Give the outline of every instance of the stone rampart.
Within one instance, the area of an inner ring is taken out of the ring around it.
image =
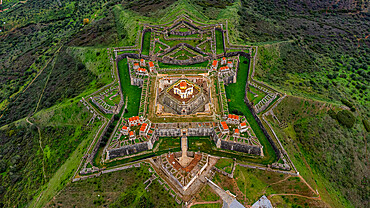
[[[257,115],[254,108],[253,109],[253,105],[250,103],[249,102],[247,98],[245,98],[244,101],[247,106],[251,112],[254,118],[263,132],[266,137],[273,148],[275,152],[277,158],[276,161],[278,161],[280,159],[281,155],[280,151],[277,147],[275,143],[272,139],[270,135],[268,133],[266,129],[263,125],[260,119]],[[247,88],[246,89],[247,91]]]
[[[261,155],[263,154],[262,147],[258,146],[247,145],[245,144],[229,141],[221,140],[221,149],[225,149],[235,151],[251,154],[258,155],[262,156]]]
[[[157,129],[155,133],[156,133],[158,137],[177,137],[181,136],[181,130],[179,129],[173,128],[171,129]]]
[[[92,162],[92,161],[96,154],[100,146],[101,141],[104,136],[110,125],[114,120],[114,116],[112,116],[112,117],[103,130],[98,140],[95,145],[93,151],[92,149],[91,155],[90,153],[87,159],[87,162]]]
[[[138,143],[131,145],[124,146],[120,148],[108,150],[107,153],[108,155],[107,159],[110,160],[119,157],[121,157],[129,155],[134,154],[148,150],[148,142],[141,142],[143,143]]]
[[[211,128],[188,128],[187,131],[187,135],[190,136],[211,136],[213,134],[214,130]]]

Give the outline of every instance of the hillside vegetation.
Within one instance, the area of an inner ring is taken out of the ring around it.
[[[273,117],[268,118],[300,173],[311,186],[317,188],[323,201],[334,207],[369,207],[368,155],[369,125],[370,33],[369,3],[365,1],[320,1],[226,0],[219,1],[207,0],[181,1],[107,0],[67,0],[63,1],[45,0],[21,1],[3,0],[3,8],[8,10],[0,12],[1,27],[0,42],[0,207],[36,207],[65,205],[70,206],[77,205],[100,206],[110,204],[115,207],[130,206],[178,206],[158,184],[154,183],[150,192],[145,192],[142,181],[150,176],[146,168],[109,174],[111,179],[117,179],[119,184],[110,188],[109,184],[116,183],[104,177],[73,184],[69,183],[84,154],[102,123],[99,119],[89,124],[92,115],[79,100],[112,81],[111,72],[112,67],[107,52],[107,48],[135,44],[139,22],[165,22],[184,11],[192,12],[198,20],[210,22],[222,19],[229,19],[230,40],[243,44],[258,45],[258,52],[255,77],[283,93],[300,97],[288,96],[274,111],[279,120],[285,122],[287,126],[281,126]],[[276,205],[305,206],[304,202],[280,197]],[[231,99],[230,110],[247,111],[245,106],[239,109],[240,100]],[[244,197],[250,204],[260,196],[256,192]],[[245,194],[252,182],[237,184]],[[238,177],[256,174],[240,168]],[[320,202],[310,202],[307,206],[321,206]],[[73,188],[89,194],[73,193]],[[139,189],[139,194],[135,196],[135,188]],[[60,192],[56,199],[51,199]],[[125,186],[126,182],[133,187]]]

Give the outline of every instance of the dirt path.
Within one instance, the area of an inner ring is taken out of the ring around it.
[[[50,78],[50,76],[54,68],[55,62],[54,63],[50,72],[46,81],[43,89],[41,93],[35,109],[33,113],[33,114],[36,113],[40,103],[43,96],[43,94],[45,90],[47,85]]]
[[[15,7],[18,3],[23,3],[23,4],[27,2],[29,0],[24,0],[26,1],[20,1],[14,4],[14,6],[13,4],[11,8]],[[3,10],[0,10],[0,12],[6,11],[10,8],[7,8]],[[2,5],[2,0],[1,0],[0,5]]]
[[[42,140],[41,142],[42,137],[41,136],[41,132],[40,128],[36,125],[35,126],[37,127],[39,136],[39,143],[40,149],[41,149],[43,154],[43,158],[42,162],[43,170],[44,179],[46,180],[45,168],[44,159],[44,150],[42,146]],[[29,121],[29,117],[27,117],[26,120],[30,125],[34,125],[33,123]]]
[[[189,205],[188,204],[188,208],[189,208],[194,205],[203,204],[213,204],[220,203],[221,205],[222,201],[221,199],[216,201],[212,201],[198,202],[194,202]]]
[[[270,184],[266,186],[262,192],[262,196],[264,194],[266,194],[266,190],[272,185],[280,183],[285,181],[291,177],[293,176],[289,175],[287,177],[283,179],[276,182]]]
[[[43,71],[54,58],[60,51],[62,47],[61,45],[54,54],[47,62],[45,65],[32,80],[27,86],[26,88],[19,92],[16,96],[17,96],[15,100],[11,103],[14,103],[20,96],[20,94],[25,92],[33,83],[37,78]],[[7,109],[10,104],[10,102],[4,110],[3,109],[3,113],[1,116],[0,114],[0,118],[2,118]]]
[[[270,199],[275,196],[296,196],[305,198],[315,200],[321,200],[321,197],[320,196],[316,197],[311,197],[298,194],[272,194],[266,197],[269,199]]]

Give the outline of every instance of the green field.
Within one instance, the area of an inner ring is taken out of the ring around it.
[[[142,48],[142,52],[140,52],[144,55],[149,55],[150,45],[151,32],[146,32],[144,35]]]
[[[161,137],[160,136],[159,141],[156,142],[156,145],[159,145],[158,149],[156,153],[161,152],[171,151],[172,152],[180,151],[181,147],[180,148],[181,143],[181,139],[178,137],[172,138],[174,137]]]
[[[125,102],[128,96],[127,112],[125,112],[124,117],[127,117],[126,118],[138,115],[140,101],[141,95],[141,90],[138,86],[131,85],[129,72],[128,69],[127,63],[127,59],[122,59],[118,64],[119,75],[121,80],[121,84],[123,96],[123,99]]]
[[[120,100],[120,95],[118,95],[120,94],[116,95],[118,92],[118,90],[114,90],[111,92],[107,95],[106,94],[103,100],[109,105],[113,106],[117,104],[119,104]]]
[[[258,89],[250,85],[249,84],[250,91],[251,91],[257,94],[257,97],[255,97],[255,95],[248,91],[247,97],[248,95],[248,99],[251,103],[252,101],[254,105],[256,104],[263,99],[266,95],[267,94]]]
[[[222,32],[218,30],[215,30],[216,42],[216,53],[219,54],[226,52],[224,50],[224,45]]]
[[[225,85],[227,98],[230,99],[229,106],[229,113],[241,112],[244,116],[245,115],[248,121],[260,142],[263,146],[264,154],[264,159],[263,157],[264,164],[270,163],[276,161],[276,155],[274,150],[261,129],[257,123],[249,109],[244,102],[245,88],[246,83],[248,74],[249,61],[247,58],[240,56],[240,62],[237,79],[237,82],[226,86]]]
[[[215,165],[215,167],[221,170],[223,170],[228,173],[232,173],[231,172],[233,165],[233,161],[234,163],[233,159],[229,158],[220,158]]]
[[[151,167],[147,164],[141,164],[142,167],[119,171],[103,175],[97,178],[88,179],[70,184],[53,199],[47,207],[54,207],[58,206],[67,207],[134,207],[181,207],[161,185],[160,185],[156,179],[149,187],[148,191],[144,190],[148,183],[144,184],[144,181],[151,177],[152,173],[151,174],[147,168]]]

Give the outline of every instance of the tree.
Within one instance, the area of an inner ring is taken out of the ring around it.
[[[350,111],[346,110],[343,110],[338,112],[336,117],[337,117],[338,122],[347,127],[348,128],[352,128],[356,120],[354,116]]]

